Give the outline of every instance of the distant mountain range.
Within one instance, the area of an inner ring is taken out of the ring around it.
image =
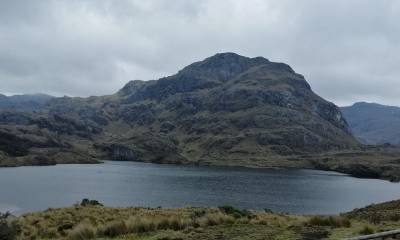
[[[342,107],[341,109],[350,127],[353,134],[362,142],[368,144],[383,144],[387,143],[394,144],[400,144],[400,107],[388,106],[373,103],[360,102],[348,107]]]
[[[0,111],[0,161],[12,165],[15,161],[31,164],[47,163],[57,161],[88,161],[92,159],[111,159],[168,163],[182,163],[232,165],[265,165],[265,162],[302,154],[357,148],[359,144],[352,135],[338,107],[315,94],[303,76],[293,71],[291,67],[283,63],[272,62],[262,57],[250,58],[233,53],[222,53],[189,65],[174,75],[157,80],[147,81],[131,81],[118,92],[112,95],[86,98],[54,98],[44,95],[2,97],[2,109],[7,111]],[[35,113],[14,111],[24,109],[23,104],[37,110]]]
[[[7,96],[0,94],[0,111],[3,110],[12,110],[10,111],[19,110],[37,110],[45,106],[45,104],[53,98],[52,96],[44,94],[29,94],[19,95]]]

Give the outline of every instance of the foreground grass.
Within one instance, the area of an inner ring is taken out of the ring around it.
[[[16,231],[14,235],[5,236],[4,228],[0,227],[0,239],[64,239],[77,240],[94,239],[147,240],[198,240],[213,239],[217,240],[230,239],[236,240],[265,239],[337,239],[380,231],[389,230],[400,228],[400,201],[393,202],[371,206],[338,216],[299,216],[276,213],[268,211],[254,211],[239,210],[228,206],[217,208],[189,208],[172,209],[150,208],[113,208],[105,207],[94,202],[87,202],[67,208],[51,209],[42,212],[30,213],[14,219],[7,219],[7,226]]]

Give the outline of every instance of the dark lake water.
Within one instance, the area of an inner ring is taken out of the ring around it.
[[[113,162],[107,161],[103,164],[93,165],[62,165],[38,167],[0,168],[0,211],[11,211],[17,214],[29,211],[45,209],[51,207],[61,207],[71,205],[85,198],[96,199],[108,206],[147,206],[151,207],[218,206],[227,204],[242,208],[258,209],[269,208],[278,211],[302,214],[321,214],[338,213],[371,204],[400,198],[400,184],[380,180],[364,179],[359,179],[332,172],[309,170],[268,170],[237,168],[198,167],[190,166],[161,165],[127,162]]]

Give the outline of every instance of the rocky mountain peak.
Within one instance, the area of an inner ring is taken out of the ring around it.
[[[190,64],[174,75],[157,80],[151,81],[145,81],[135,80],[128,83],[117,93],[122,96],[130,96],[130,100],[135,100],[149,98],[154,98],[161,99],[172,94],[186,92],[190,92],[194,90],[214,88],[244,74],[246,77],[240,77],[247,79],[287,79],[298,80],[304,86],[309,88],[309,86],[302,76],[294,72],[292,68],[288,65],[283,63],[271,62],[267,59],[262,57],[256,57],[252,58],[239,55],[239,54],[229,52],[225,53],[219,53],[200,61]]]
[[[39,146],[32,144],[23,149],[22,154],[28,154],[32,147],[52,148],[69,147],[69,153],[74,156],[83,149],[89,149],[87,153],[81,152],[85,158],[93,153],[100,159],[111,159],[158,162],[182,162],[227,164],[249,161],[255,164],[263,163],[269,159],[279,159],[286,156],[352,148],[359,146],[348,130],[347,123],[342,119],[339,109],[314,93],[302,75],[295,73],[289,65],[270,61],[261,57],[249,58],[233,53],[220,53],[190,65],[174,75],[151,81],[130,81],[116,95],[93,98],[57,98],[44,105],[31,104],[29,109],[39,109],[40,112],[19,117],[6,115],[0,120],[7,124],[6,129],[14,132],[17,140],[3,145],[12,146],[16,143],[27,142],[26,138],[32,136],[42,137],[44,143]],[[11,126],[17,123],[22,127],[17,129]],[[86,146],[74,146],[77,142]],[[56,139],[55,145],[51,139]]]
[[[271,62],[269,60],[262,57],[251,58],[242,56],[235,53],[228,52],[226,53],[219,53],[213,56],[207,58],[202,61],[196,62],[186,67],[179,72],[178,75],[184,75],[182,76],[201,78],[206,78],[214,80],[225,81],[251,68],[252,67],[265,64],[269,64]]]

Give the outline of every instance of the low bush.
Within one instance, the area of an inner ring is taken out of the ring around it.
[[[81,223],[71,230],[68,235],[68,239],[73,240],[84,240],[91,239],[95,238],[96,234],[96,229],[92,226],[89,224],[85,223]]]
[[[200,218],[199,218],[197,222],[199,226],[205,227],[209,226],[213,226],[221,224],[229,223],[233,223],[235,222],[235,218],[232,216],[224,214],[220,212],[215,212],[217,213],[209,213],[204,216]]]
[[[175,230],[180,230],[184,229],[190,225],[191,225],[191,221],[190,223],[189,220],[183,219],[182,217],[178,217],[177,216],[173,217],[170,217],[168,220],[169,224],[169,228]]]
[[[114,237],[122,235],[129,233],[128,230],[128,228],[125,222],[123,221],[112,221],[101,227],[98,231],[98,235],[101,236]]]
[[[21,227],[15,219],[12,218],[14,217],[10,215],[12,214],[6,213],[4,214],[0,213],[0,239],[14,240],[15,239],[20,235],[21,231]]]
[[[82,200],[80,204],[82,206],[103,206],[103,204],[102,204],[96,200],[93,200],[87,199],[86,198]]]
[[[253,215],[250,211],[246,210],[241,210],[234,207],[232,206],[226,205],[224,206],[220,206],[219,209],[226,214],[228,214],[234,216],[235,218],[246,217],[251,217]]]
[[[359,232],[359,234],[363,235],[367,235],[372,234],[375,232],[373,228],[369,226],[364,226]]]
[[[317,240],[327,238],[330,234],[330,232],[325,228],[327,227],[315,226],[313,227],[306,227],[302,229],[300,233],[301,237],[302,240]]]
[[[265,213],[272,213],[270,214],[274,213],[273,210],[266,208],[264,210]]]
[[[340,228],[344,227],[347,228],[351,227],[351,223],[349,219],[345,217],[339,216],[313,216],[307,223],[306,221],[306,225],[313,226],[326,226],[334,228]]]
[[[147,218],[143,217],[133,216],[135,217],[131,217],[125,222],[128,232],[133,233],[143,233],[153,231],[157,229],[159,225],[155,222]]]

